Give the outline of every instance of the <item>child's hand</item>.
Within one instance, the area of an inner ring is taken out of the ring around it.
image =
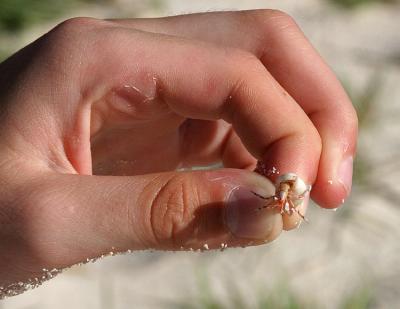
[[[271,210],[257,211],[265,202],[253,193],[270,194],[268,180],[252,172],[258,159],[264,161],[267,169],[275,168],[281,173],[294,172],[313,186],[312,198],[323,207],[335,208],[348,196],[351,187],[352,163],[356,145],[357,121],[355,111],[337,79],[306,39],[293,20],[281,11],[264,10],[260,11],[209,13],[158,19],[140,19],[107,21],[83,18],[66,21],[0,65],[0,286],[38,276],[43,268],[64,267],[107,252],[150,248],[174,250],[194,248],[219,248],[222,243],[231,246],[257,244],[275,239],[282,229],[291,229],[299,223],[299,216],[283,217]],[[212,171],[176,172],[177,168],[211,164],[219,161],[229,168]]]

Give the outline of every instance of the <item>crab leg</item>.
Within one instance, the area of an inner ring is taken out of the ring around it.
[[[308,221],[303,214],[301,214],[299,210],[294,206],[293,202],[289,199],[288,202],[290,206],[290,209],[295,212],[301,217],[303,221],[308,222]]]

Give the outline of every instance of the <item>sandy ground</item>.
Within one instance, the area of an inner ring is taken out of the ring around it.
[[[133,5],[128,1],[120,1],[125,13],[130,10],[139,10],[141,16],[152,16],[221,9],[279,8],[288,12],[295,18],[316,47],[341,78],[350,84],[354,92],[361,95],[367,92],[374,78],[379,78],[380,84],[371,114],[360,138],[360,153],[370,161],[367,171],[369,186],[356,186],[352,196],[343,208],[334,213],[311,206],[308,215],[310,223],[293,232],[282,234],[278,241],[266,246],[242,249],[229,249],[223,252],[180,253],[141,252],[128,255],[108,258],[93,264],[71,269],[40,288],[1,302],[0,309],[41,308],[173,308],[176,302],[198,304],[202,276],[207,277],[209,287],[218,298],[227,303],[239,294],[246,304],[241,307],[254,308],[260,293],[280,293],[276,289],[290,290],[307,304],[322,308],[339,308],[348,296],[364,290],[373,300],[373,308],[400,308],[400,272],[400,211],[398,199],[400,192],[396,182],[400,174],[397,160],[400,147],[400,122],[396,120],[400,114],[400,37],[399,27],[400,6],[388,7],[379,5],[366,7],[351,13],[342,12],[312,0],[300,1],[292,0],[284,1],[196,1],[172,0],[155,9],[148,9],[146,5]],[[112,11],[101,9],[76,13],[80,15],[103,16],[122,13],[117,9]],[[39,33],[45,29],[38,28]]]

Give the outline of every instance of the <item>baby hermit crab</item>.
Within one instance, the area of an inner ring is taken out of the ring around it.
[[[277,178],[275,189],[275,193],[273,196],[265,197],[254,192],[253,193],[257,196],[261,198],[266,200],[266,204],[258,209],[260,210],[270,208],[272,209],[277,208],[280,212],[282,214],[292,215],[295,212],[304,220],[306,221],[305,217],[300,212],[297,208],[302,204],[306,195],[311,189],[311,185],[306,185],[304,181],[294,173],[286,173]]]

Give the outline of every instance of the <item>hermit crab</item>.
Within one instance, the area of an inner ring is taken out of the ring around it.
[[[265,205],[259,208],[259,210],[266,209],[266,208],[273,209],[277,209],[282,214],[292,215],[295,211],[303,220],[307,221],[303,214],[297,209],[304,201],[306,194],[310,192],[311,186],[306,184],[301,178],[294,173],[288,173],[282,175],[277,178],[275,186],[275,194],[271,196],[266,197],[261,195],[254,192],[252,193],[266,201]]]

